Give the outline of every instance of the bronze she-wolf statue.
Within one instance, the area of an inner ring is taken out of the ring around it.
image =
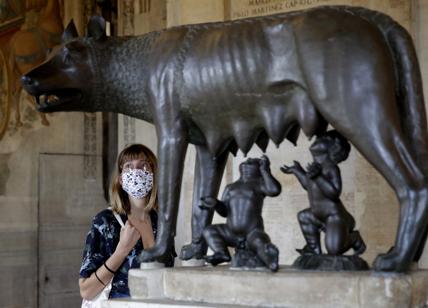
[[[213,212],[198,208],[201,196],[217,196],[228,153],[240,149],[246,154],[255,142],[264,150],[271,138],[276,145],[287,139],[295,143],[301,129],[308,137],[324,133],[328,123],[352,143],[361,154],[384,176],[395,191],[401,205],[399,226],[394,246],[390,251],[377,257],[373,268],[382,271],[406,271],[412,261],[420,258],[427,237],[428,215],[428,155],[426,119],[420,71],[411,37],[403,27],[384,14],[362,8],[330,6],[263,17],[224,22],[180,26],[135,37],[105,37],[105,21],[97,16],[90,21],[87,38],[77,38],[77,33],[71,23],[63,36],[63,44],[42,64],[22,77],[24,88],[37,99],[43,112],[70,111],[108,111],[121,113],[154,123],[158,137],[159,175],[159,228],[155,246],[141,255],[144,261],[161,259],[172,246],[175,234],[181,182],[186,149],[189,143],[194,144],[197,150],[194,191],[192,231],[192,244],[183,247],[181,258],[203,257],[207,246],[201,238],[205,226],[211,222]]]

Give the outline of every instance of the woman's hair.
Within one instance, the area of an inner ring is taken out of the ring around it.
[[[142,158],[148,161],[153,173],[153,186],[147,197],[148,202],[145,208],[146,212],[157,208],[157,180],[156,176],[157,170],[157,161],[156,157],[150,149],[141,144],[131,144],[123,149],[119,155],[117,161],[116,169],[112,177],[110,193],[111,206],[114,211],[120,214],[130,214],[131,209],[128,194],[123,189],[120,183],[120,179],[124,164],[129,161]]]

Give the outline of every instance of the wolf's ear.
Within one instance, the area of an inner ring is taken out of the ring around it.
[[[90,37],[94,38],[96,40],[101,40],[105,38],[106,36],[106,23],[103,17],[96,15],[91,17],[88,23],[87,30],[87,36]]]
[[[73,19],[71,19],[71,20],[64,31],[61,38],[61,42],[64,43],[65,43],[69,41],[74,38],[76,38],[78,37],[78,33],[75,25]]]

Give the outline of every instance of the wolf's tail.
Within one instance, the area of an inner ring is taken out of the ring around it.
[[[423,170],[424,174],[428,177],[428,142],[427,121],[425,107],[421,74],[415,48],[411,37],[408,31],[390,17],[382,13],[363,8],[353,7],[344,8],[351,13],[365,19],[376,26],[382,33],[392,53],[395,64],[395,73],[397,82],[396,95],[399,110],[401,114],[401,123],[402,129],[416,158],[419,167]]]

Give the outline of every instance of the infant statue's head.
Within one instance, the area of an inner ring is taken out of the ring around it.
[[[315,141],[310,147],[311,154],[315,157],[316,156],[328,154],[329,159],[336,164],[338,164],[348,158],[351,148],[350,144],[347,139],[335,130],[331,130],[318,137]]]

